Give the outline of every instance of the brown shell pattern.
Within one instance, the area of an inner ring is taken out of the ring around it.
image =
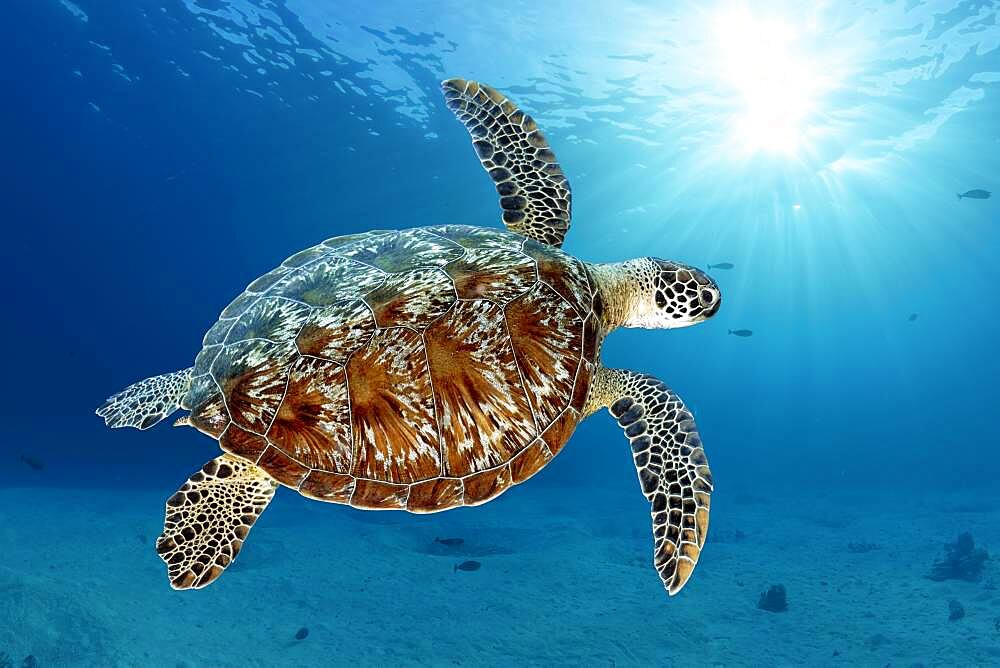
[[[207,333],[184,404],[196,428],[219,439],[223,450],[257,463],[278,481],[312,498],[367,508],[430,512],[486,502],[542,469],[566,443],[580,418],[602,335],[597,323],[593,285],[584,264],[560,251],[505,231],[463,226],[441,226],[336,237],[295,255],[248,286]]]

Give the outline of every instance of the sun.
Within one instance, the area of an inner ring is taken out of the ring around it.
[[[724,84],[733,94],[730,126],[731,142],[749,154],[763,150],[794,155],[801,146],[808,130],[807,121],[815,111],[823,73],[813,71],[807,51],[801,45],[802,31],[780,18],[757,18],[746,8],[720,12],[713,21],[718,59],[717,67]]]

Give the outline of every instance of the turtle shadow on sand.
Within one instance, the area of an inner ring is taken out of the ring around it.
[[[849,514],[841,513],[824,514],[820,513],[814,514],[803,514],[799,516],[801,520],[810,524],[827,529],[838,530],[842,530],[847,528],[854,523],[856,518]]]
[[[234,571],[246,571],[283,568],[289,557],[284,541],[266,535],[266,530],[256,537],[253,544],[243,549],[230,568]]]
[[[407,536],[408,547],[415,553],[437,557],[456,558],[486,557],[493,555],[507,555],[519,553],[526,546],[518,544],[518,540],[508,532],[503,532],[505,539],[501,542],[496,542],[497,536],[496,532],[490,531],[491,541],[482,539],[472,532],[464,531],[463,532],[439,533],[435,535],[422,532],[418,535]],[[449,540],[453,536],[461,536],[461,542],[449,544]],[[447,542],[442,542],[442,537]]]

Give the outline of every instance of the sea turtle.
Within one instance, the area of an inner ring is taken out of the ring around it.
[[[606,406],[626,433],[643,493],[651,504],[656,569],[671,596],[685,585],[698,559],[708,530],[711,474],[691,413],[665,384],[646,374],[602,367],[598,356],[603,338],[617,327],[674,328],[698,323],[718,312],[719,287],[699,269],[651,257],[610,264],[585,263],[559,250],[570,224],[570,186],[536,123],[493,87],[453,78],[441,84],[448,106],[470,132],[477,154],[498,190],[506,231],[473,226],[443,225],[336,237],[298,253],[252,283],[226,307],[207,333],[193,367],[140,381],[108,399],[96,412],[112,427],[149,428],[180,408],[191,411],[175,424],[190,425],[218,440],[224,454],[208,462],[167,500],[164,530],[156,545],[174,589],[201,588],[215,580],[235,558],[254,523],[282,484],[312,499],[377,510],[398,509],[422,514],[486,502],[538,472],[562,449],[580,420]]]

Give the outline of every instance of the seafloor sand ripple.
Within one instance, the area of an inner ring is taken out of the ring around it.
[[[694,660],[709,665],[979,665],[999,662],[1000,563],[990,560],[983,582],[933,582],[924,578],[944,542],[969,529],[985,547],[1000,546],[1000,511],[960,499],[881,499],[846,495],[778,504],[716,495],[712,536],[693,580],[679,597],[668,599],[649,563],[648,512],[640,498],[527,485],[484,507],[422,517],[391,513],[367,513],[305,501],[283,493],[254,530],[234,568],[207,590],[172,592],[151,544],[159,530],[164,494],[20,488],[0,491],[3,521],[0,525],[0,648],[16,660],[33,653],[42,665],[158,666],[367,665],[690,665]],[[756,609],[758,593],[776,581],[788,588],[789,611],[777,615]],[[460,536],[467,541],[452,553],[432,544],[434,536]],[[861,555],[847,551],[848,542],[877,543],[881,549]],[[453,565],[468,558],[481,561],[480,571],[453,573]],[[960,599],[967,617],[948,621],[948,600]],[[302,625],[311,631],[304,641],[292,639]]]

